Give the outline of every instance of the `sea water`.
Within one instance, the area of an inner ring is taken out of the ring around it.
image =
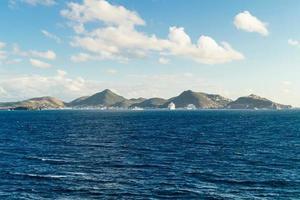
[[[210,110],[206,111],[67,111],[0,111],[0,199],[165,199],[300,199],[300,111],[227,111]]]

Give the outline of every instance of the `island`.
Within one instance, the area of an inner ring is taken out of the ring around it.
[[[167,99],[158,97],[148,98],[134,98],[128,99],[108,89],[106,89],[90,96],[82,96],[70,102],[65,102],[57,98],[48,96],[44,97],[33,98],[26,100],[15,102],[8,102],[0,103],[0,110],[36,110],[59,109],[99,109],[103,110],[112,109],[127,109],[132,110],[155,109],[169,109],[171,104],[172,109],[185,109],[189,110],[202,109],[243,109],[262,110],[268,109],[268,110],[291,109],[293,106],[280,104],[259,96],[253,94],[243,97],[239,97],[235,101],[217,94],[209,94],[201,92],[195,92],[191,90],[184,91],[177,96]]]

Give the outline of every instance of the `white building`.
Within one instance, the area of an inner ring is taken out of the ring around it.
[[[188,104],[190,105],[187,105],[186,109],[189,110],[195,110],[196,108],[197,107],[193,104]]]
[[[175,110],[176,109],[176,105],[172,102],[168,105],[168,109],[171,110]]]

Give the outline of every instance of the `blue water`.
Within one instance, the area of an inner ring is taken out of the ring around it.
[[[81,111],[16,111],[14,112],[0,112],[0,199],[187,199],[300,199],[300,111],[148,111],[125,112]]]

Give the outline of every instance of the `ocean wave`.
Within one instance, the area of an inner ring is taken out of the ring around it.
[[[73,161],[68,160],[58,159],[52,158],[38,157],[32,156],[28,156],[24,158],[32,160],[37,160],[45,162],[54,163],[69,163]]]
[[[11,173],[11,172],[8,174],[15,176],[21,176],[31,178],[46,179],[57,179],[66,178],[69,176],[63,175],[47,174],[42,174],[26,173]]]

